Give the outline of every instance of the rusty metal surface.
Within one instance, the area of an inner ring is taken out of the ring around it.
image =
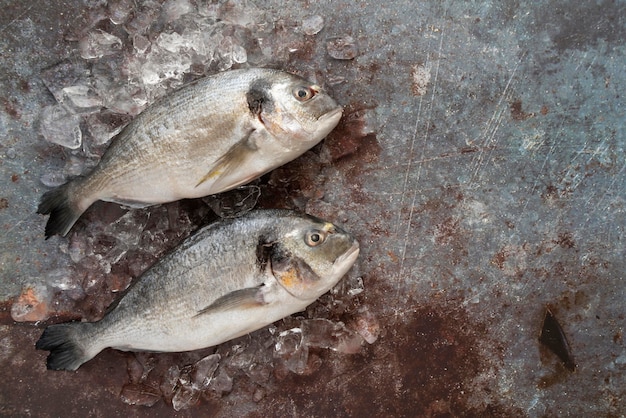
[[[216,350],[232,360],[235,345],[257,351],[258,373],[234,372],[231,391],[204,393],[193,406],[176,413],[164,393],[143,395],[157,398],[152,408],[126,405],[120,396],[124,389],[158,388],[171,365],[189,365],[215,350],[178,354],[131,354],[107,350],[73,374],[45,371],[45,354],[33,349],[43,324],[12,321],[11,311],[25,287],[49,287],[50,271],[72,271],[86,284],[99,267],[73,262],[68,245],[92,245],[103,254],[120,244],[101,240],[103,232],[88,226],[100,219],[115,221],[127,214],[115,205],[101,204],[90,210],[69,238],[43,239],[44,218],[34,213],[39,197],[46,189],[39,180],[52,167],[62,167],[70,154],[44,140],[39,130],[41,109],[55,102],[41,80],[42,71],[66,59],[77,59],[74,35],[84,29],[103,2],[65,1],[41,3],[5,2],[0,20],[0,174],[0,296],[5,300],[0,311],[0,363],[4,376],[0,385],[0,415],[13,416],[314,416],[622,416],[626,410],[626,351],[623,341],[625,285],[624,241],[626,185],[624,102],[626,91],[624,1],[575,4],[564,2],[385,2],[286,2],[275,0],[262,4],[268,20],[275,24],[273,42],[294,42],[289,36],[307,16],[323,15],[324,27],[319,33],[298,38],[302,43],[282,61],[286,69],[316,75],[346,109],[342,123],[320,146],[260,181],[262,207],[296,207],[336,221],[355,234],[361,243],[361,257],[344,286],[309,309],[304,317],[328,318],[355,328],[357,320],[370,318],[381,330],[377,340],[352,354],[312,348],[302,373],[285,370],[272,352],[276,336],[264,329]],[[47,308],[51,321],[81,318],[97,319],[128,281],[191,231],[214,218],[201,200],[142,210],[130,215],[141,228],[164,242],[156,253],[134,250],[119,259],[99,287],[73,296],[56,288]],[[573,373],[539,339],[547,306],[562,327],[577,366]],[[289,330],[300,319],[294,318],[275,324],[275,332]],[[340,49],[349,35],[357,50]]]

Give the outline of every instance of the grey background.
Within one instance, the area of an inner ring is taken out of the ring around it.
[[[252,402],[252,382],[237,378],[232,394],[179,413],[212,416],[281,414],[287,416],[415,416],[623,416],[626,410],[626,350],[624,346],[624,246],[626,166],[624,125],[626,6],[624,1],[572,2],[332,1],[271,1],[257,3],[273,19],[297,20],[317,13],[325,18],[324,30],[310,39],[310,54],[289,60],[288,68],[324,74],[333,96],[348,109],[349,122],[318,151],[348,154],[324,164],[320,197],[307,201],[307,211],[339,222],[359,238],[363,252],[352,276],[363,277],[364,290],[353,303],[374,313],[383,331],[379,339],[355,355],[320,352],[324,365],[310,375],[272,379],[261,402]],[[53,416],[58,414],[107,416],[114,412],[132,416],[172,414],[171,407],[161,402],[151,409],[127,406],[118,399],[121,387],[126,383],[125,356],[108,351],[75,374],[45,372],[44,354],[33,349],[41,329],[35,324],[16,324],[10,318],[11,303],[27,284],[45,283],[47,271],[70,264],[61,237],[43,241],[44,217],[34,214],[39,197],[46,189],[39,180],[47,167],[60,164],[61,148],[47,145],[38,131],[40,109],[55,102],[40,80],[41,70],[75,54],[76,44],[66,36],[86,22],[89,3],[80,1],[24,2],[3,1],[0,19],[0,174],[0,299],[4,300],[0,329],[2,381],[0,395],[0,415]],[[566,333],[578,368],[573,374],[537,342],[546,306],[550,306]],[[334,60],[325,53],[326,39],[347,34],[355,39],[359,54],[352,60]]]

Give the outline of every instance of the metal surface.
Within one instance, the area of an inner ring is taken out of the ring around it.
[[[431,2],[391,1],[289,2],[275,0],[263,3],[267,18],[278,27],[312,15],[324,16],[324,27],[284,62],[288,70],[314,73],[326,81],[334,98],[346,107],[343,123],[315,150],[262,182],[261,206],[292,206],[295,200],[311,213],[339,222],[359,239],[362,253],[349,282],[362,275],[364,289],[337,314],[318,309],[347,324],[367,310],[381,326],[380,338],[352,355],[317,349],[313,358],[322,364],[302,375],[267,367],[269,376],[260,381],[246,374],[235,375],[231,394],[207,396],[177,416],[620,416],[626,412],[626,349],[624,345],[626,161],[624,129],[626,2]],[[175,355],[137,355],[106,351],[75,373],[46,372],[44,354],[33,349],[41,330],[36,324],[12,322],[10,310],[23,287],[45,285],[49,271],[72,265],[63,238],[43,240],[44,218],[33,213],[44,187],[39,180],[50,166],[63,166],[61,147],[46,144],[37,130],[42,107],[55,103],[39,78],[42,70],[76,54],[76,43],[67,36],[88,24],[96,2],[60,1],[43,3],[5,2],[0,20],[0,120],[2,185],[0,189],[0,295],[5,301],[0,329],[0,366],[4,372],[0,394],[0,414],[15,416],[92,415],[171,416],[171,406],[162,400],[150,409],[129,406],[120,401],[120,391],[132,378],[132,366],[150,359],[163,374],[170,364],[189,364],[213,351]],[[538,342],[547,306],[561,324],[578,368],[571,373],[556,355]],[[167,232],[171,244],[207,219],[200,204],[184,203],[174,208],[192,219],[180,232]],[[84,297],[78,316],[96,316],[116,295],[105,289]],[[352,37],[357,49],[336,60],[337,38]],[[148,209],[151,219],[167,218],[171,207]],[[266,330],[243,341],[273,341]],[[84,224],[112,208],[102,205]]]

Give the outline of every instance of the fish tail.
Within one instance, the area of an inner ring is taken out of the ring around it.
[[[45,229],[45,237],[47,239],[54,235],[60,235],[65,236],[69,231],[81,215],[82,211],[77,208],[70,198],[70,187],[75,181],[71,181],[55,189],[46,192],[42,197],[37,210],[38,214],[50,214]]]
[[[47,368],[50,370],[76,370],[81,365],[95,356],[95,354],[90,354],[81,343],[83,334],[82,329],[88,323],[67,323],[48,326],[43,333],[35,345],[36,349],[51,351],[47,358]]]

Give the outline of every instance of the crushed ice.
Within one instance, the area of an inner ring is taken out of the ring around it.
[[[187,0],[150,1],[110,0],[106,2],[94,2],[85,31],[76,35],[76,57],[43,71],[41,78],[57,102],[42,111],[40,127],[44,140],[66,148],[65,166],[47,168],[40,180],[45,186],[54,187],[93,168],[111,140],[130,120],[158,98],[189,81],[219,71],[250,66],[284,66],[293,55],[309,50],[311,42],[324,42],[326,53],[335,60],[351,60],[359,54],[355,39],[348,35],[324,38],[319,35],[327,24],[320,15],[305,15],[292,21],[277,20],[249,0],[202,2]],[[150,406],[164,398],[176,411],[189,408],[208,396],[220,397],[231,392],[236,379],[246,378],[255,386],[250,398],[258,402],[268,393],[270,381],[284,377],[285,373],[310,374],[322,366],[320,351],[329,350],[344,354],[358,353],[364,344],[375,342],[381,332],[377,320],[366,308],[354,313],[354,320],[347,323],[325,319],[305,319],[318,316],[338,318],[353,309],[355,299],[364,289],[362,278],[353,275],[345,278],[333,291],[308,310],[305,317],[285,318],[278,330],[274,327],[217,347],[217,352],[190,362],[183,361],[160,369],[149,363],[154,355],[138,353],[129,368],[130,382],[122,388],[120,398],[128,404]],[[11,313],[16,321],[42,320],[54,313],[91,321],[99,319],[119,292],[124,290],[163,253],[205,222],[210,210],[224,218],[239,216],[255,207],[261,193],[259,186],[252,184],[221,195],[204,198],[205,205],[182,209],[178,202],[146,210],[127,211],[117,205],[100,204],[88,213],[79,234],[71,234],[61,247],[72,263],[48,273],[47,286],[27,287],[13,305]],[[294,189],[292,206],[304,208],[309,198],[322,198],[320,161],[309,152],[299,162],[307,167],[294,178],[293,166],[287,165],[272,173],[267,187],[277,189]]]

